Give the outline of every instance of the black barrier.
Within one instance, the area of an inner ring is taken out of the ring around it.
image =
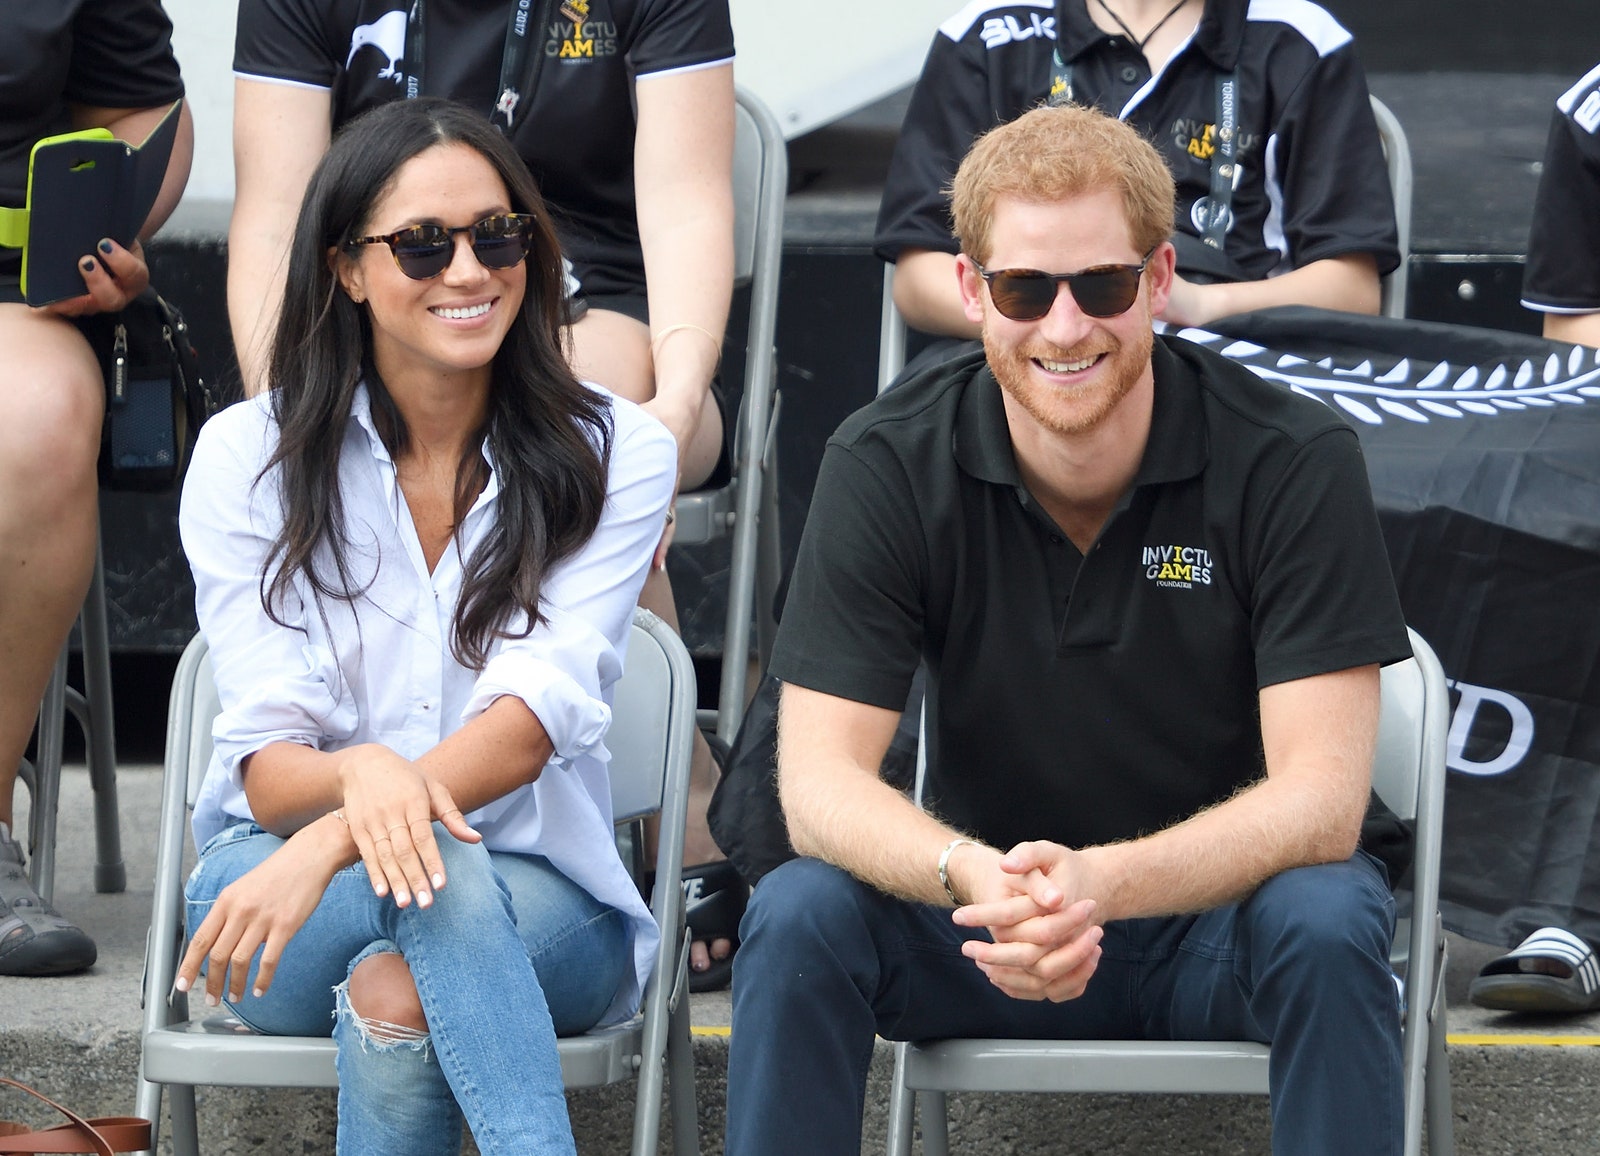
[[[1264,377],[1322,401],[1345,416],[1359,433],[1407,620],[1438,652],[1451,686],[1442,907],[1449,927],[1481,941],[1513,944],[1538,927],[1554,923],[1600,943],[1600,484],[1600,351],[1496,331],[1292,308],[1242,315],[1183,335],[1219,350]]]

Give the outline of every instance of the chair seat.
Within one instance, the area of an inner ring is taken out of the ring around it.
[[[712,541],[726,534],[733,523],[736,498],[735,488],[731,485],[717,489],[702,490],[679,494],[675,504],[676,525],[674,541],[683,544],[700,544]]]
[[[146,1080],[162,1083],[249,1086],[265,1084],[298,1088],[336,1087],[335,1044],[330,1037],[260,1036],[232,1017],[218,1016],[163,1028],[147,1033],[144,1044],[144,1071]],[[637,1016],[627,1022],[558,1041],[563,1080],[567,1087],[598,1087],[634,1078],[642,1052],[643,1017]],[[248,1047],[239,1047],[241,1039],[249,1039]]]
[[[1228,1041],[1091,1041],[963,1039],[920,1043],[904,1049],[906,1086],[914,1090],[1044,1092],[1129,1092],[1220,1094],[1265,1094],[1268,1089],[1268,1048],[1262,1044]]]

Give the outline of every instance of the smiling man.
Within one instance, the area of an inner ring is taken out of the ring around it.
[[[783,679],[778,780],[797,859],[767,875],[753,894],[736,967],[726,1150],[735,1156],[856,1154],[873,1032],[895,1040],[961,1036],[1248,1039],[1272,1042],[1273,1145],[1278,1153],[1399,1152],[1402,1118],[1398,1004],[1387,962],[1394,912],[1381,866],[1357,847],[1377,726],[1379,666],[1410,653],[1356,438],[1336,415],[1184,341],[1151,333],[1173,284],[1172,180],[1157,153],[1127,125],[1078,107],[1035,110],[979,139],[954,179],[960,297],[985,349],[913,379],[848,420],[827,447],[772,668]],[[875,776],[918,662],[928,664],[927,770],[921,810]]]

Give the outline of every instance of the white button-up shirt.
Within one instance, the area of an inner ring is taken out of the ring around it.
[[[677,466],[676,443],[664,427],[625,399],[610,397],[614,435],[606,504],[598,527],[583,548],[547,573],[540,602],[547,620],[525,637],[496,639],[480,674],[456,663],[449,646],[467,558],[494,528],[499,484],[494,467],[459,532],[430,574],[392,460],[374,428],[365,387],[354,398],[339,466],[352,588],[362,591],[354,600],[316,599],[300,574],[274,623],[260,602],[263,563],[283,520],[277,471],[256,482],[278,439],[267,395],[232,406],[209,421],[198,438],[183,490],[179,530],[195,580],[198,623],[207,640],[222,710],[214,725],[214,753],[193,812],[193,834],[200,845],[231,823],[253,817],[242,785],[241,761],[273,742],[287,741],[329,752],[373,741],[414,760],[504,695],[518,696],[541,721],[555,752],[538,779],[465,816],[491,850],[540,854],[590,894],[630,916],[636,981],[620,991],[604,1022],[622,1020],[635,1011],[656,950],[658,930],[615,850],[605,740],[612,686],[620,675],[633,609],[663,525]],[[336,574],[325,550],[319,558],[325,581]],[[509,623],[514,634],[527,625],[520,612]]]

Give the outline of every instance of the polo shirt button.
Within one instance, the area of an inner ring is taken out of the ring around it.
[[[1137,79],[1138,75],[1137,69],[1131,65],[1125,65],[1121,70],[1121,78],[1124,83],[1132,83]]]

